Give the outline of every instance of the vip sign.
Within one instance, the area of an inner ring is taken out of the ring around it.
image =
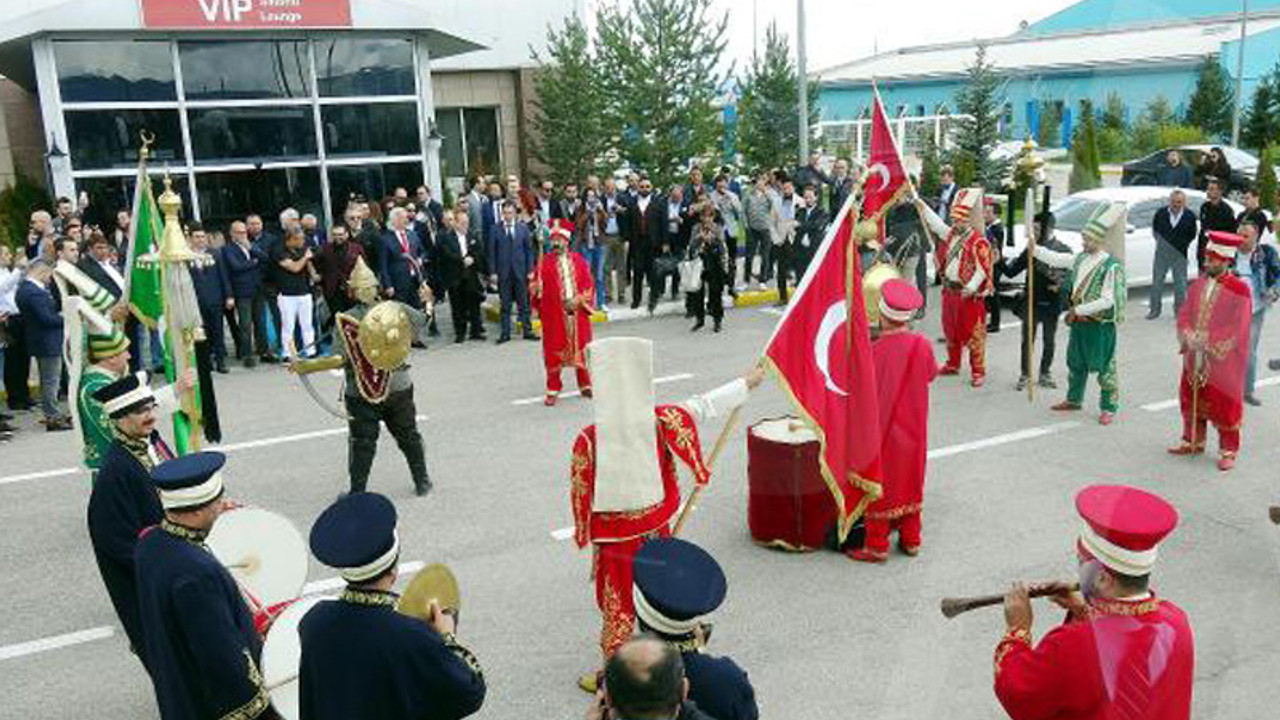
[[[196,29],[223,28],[240,29],[351,27],[350,0],[140,0],[144,28]]]

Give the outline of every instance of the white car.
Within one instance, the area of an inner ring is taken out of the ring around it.
[[[1125,267],[1127,283],[1130,288],[1150,286],[1151,282],[1156,241],[1152,231],[1153,218],[1158,209],[1167,205],[1172,188],[1152,186],[1130,186],[1124,187],[1094,189],[1073,194],[1052,204],[1056,224],[1055,237],[1076,252],[1082,251],[1082,229],[1097,207],[1104,202],[1120,202],[1127,205],[1129,213],[1125,252]],[[1004,258],[1011,259],[1025,251],[1025,228],[1021,225],[1015,229],[1012,243],[1007,241],[1002,250]],[[1187,211],[1198,218],[1200,207],[1206,200],[1205,193],[1195,190],[1185,190]],[[1244,208],[1239,204],[1225,200],[1237,217]],[[1195,277],[1196,267],[1193,257],[1188,272],[1189,277]],[[1020,275],[1009,280],[1010,284],[1021,285],[1024,278]],[[1193,254],[1194,242],[1187,254]]]

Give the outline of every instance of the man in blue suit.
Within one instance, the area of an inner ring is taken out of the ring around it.
[[[206,264],[194,265],[190,269],[214,369],[221,374],[227,374],[223,308],[234,307],[234,300],[229,303],[232,293],[228,271],[221,251],[209,248],[206,232],[199,223],[190,223],[189,230],[192,248],[197,252],[207,257]]]
[[[382,235],[382,251],[379,258],[378,276],[387,297],[406,303],[415,308],[421,308],[418,290],[421,284],[426,279],[423,271],[424,251],[422,243],[417,234],[408,229],[409,216],[407,210],[401,207],[391,209],[388,219],[388,228]]]
[[[255,351],[265,359],[270,355],[263,323],[265,308],[265,298],[261,292],[263,259],[254,251],[250,242],[246,223],[238,220],[231,223],[229,230],[230,242],[223,248],[222,259],[225,263],[231,291],[229,302],[236,312],[240,336],[238,345],[241,349],[241,358],[246,368],[253,368],[256,364]]]
[[[511,323],[510,308],[513,301],[517,303],[524,340],[538,340],[532,328],[527,282],[534,269],[534,257],[528,224],[516,222],[516,208],[514,202],[508,200],[502,207],[502,223],[493,227],[488,238],[488,255],[491,271],[490,282],[498,286],[500,299],[500,335],[496,342],[502,344],[511,340]]]
[[[62,372],[63,319],[49,287],[54,268],[46,262],[38,259],[28,266],[26,278],[18,287],[15,294],[15,300],[22,322],[28,354],[37,360],[41,392],[41,405],[47,431],[71,430],[71,419],[60,412],[58,401]]]

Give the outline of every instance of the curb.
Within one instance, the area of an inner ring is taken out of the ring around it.
[[[684,301],[680,299],[659,302],[652,314],[642,307],[633,309],[627,305],[615,306],[607,311],[597,309],[592,315],[591,320],[592,324],[600,324],[620,322],[685,313]],[[761,291],[741,291],[735,300],[726,295],[726,299],[733,299],[732,304],[725,307],[744,308],[775,304],[780,296],[776,287]],[[498,302],[490,297],[482,305],[483,317],[490,322],[498,322],[500,318]],[[540,331],[541,325],[540,320],[534,319],[532,324],[535,331]],[[513,322],[515,331],[520,332],[524,329],[518,320]]]

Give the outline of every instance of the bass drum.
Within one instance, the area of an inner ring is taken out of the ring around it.
[[[290,605],[277,616],[266,636],[261,654],[261,666],[264,684],[268,691],[272,707],[283,720],[298,720],[300,716],[299,701],[299,677],[301,653],[299,626],[304,616],[319,603],[334,600],[327,597],[316,597],[299,600]]]
[[[285,516],[260,508],[239,508],[223,513],[218,519],[205,542],[215,557],[227,568],[245,595],[259,632],[264,632],[282,608],[301,596],[308,570],[308,556],[306,544],[296,527]]]
[[[748,433],[748,523],[751,536],[757,544],[792,551],[812,551],[826,546],[827,537],[837,520],[836,505],[822,475],[819,461],[820,445],[818,438],[798,417],[783,417],[763,420],[750,427]]]

